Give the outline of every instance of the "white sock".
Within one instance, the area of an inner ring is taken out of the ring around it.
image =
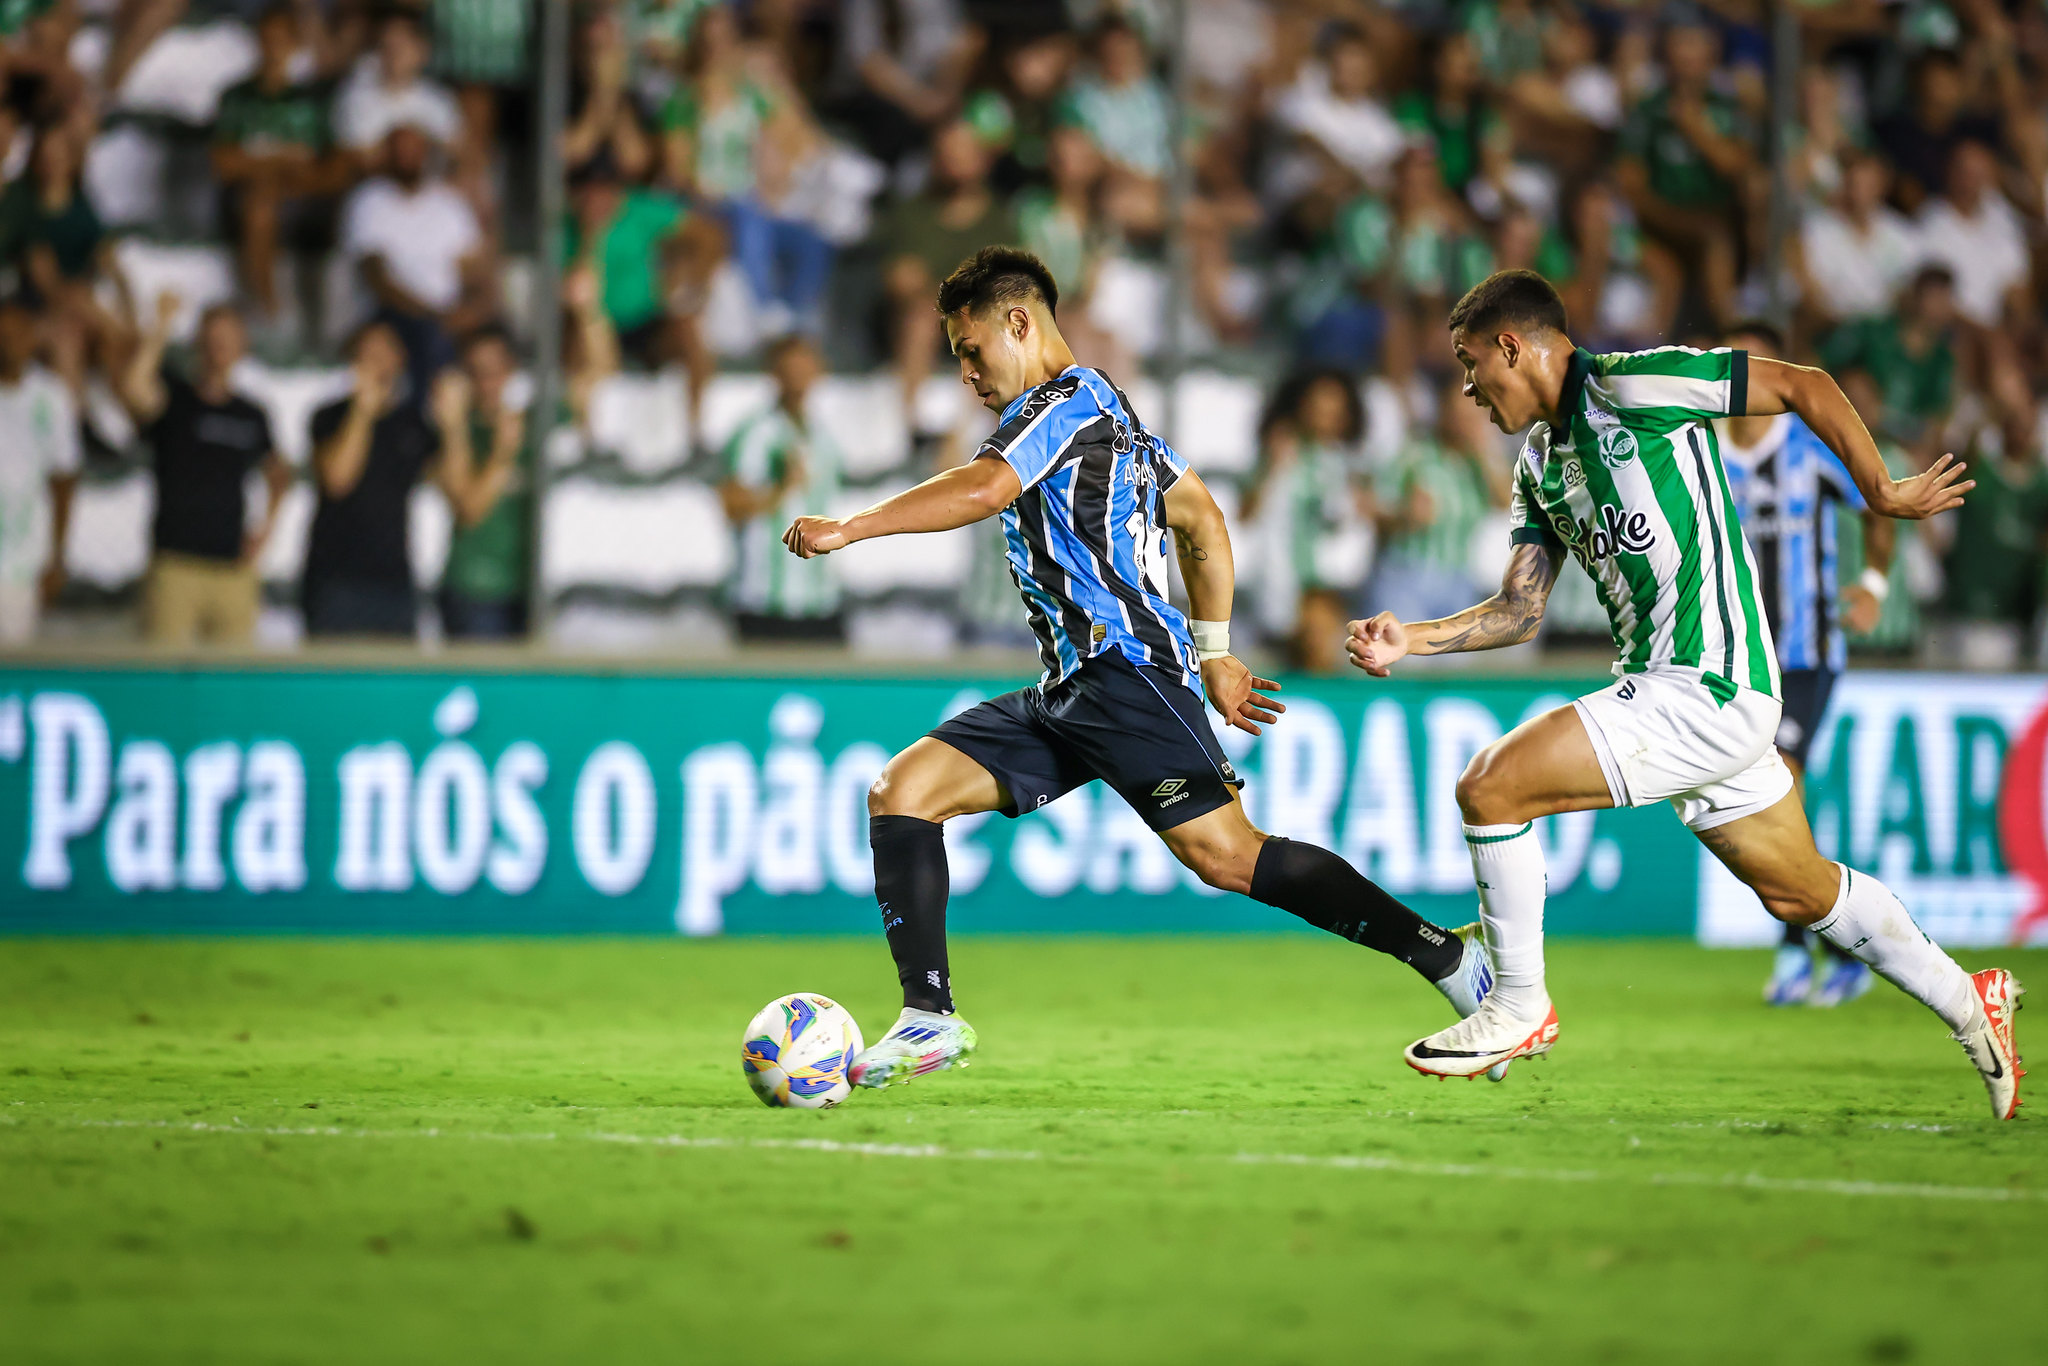
[[[1878,879],[1837,864],[1842,870],[1841,888],[1833,911],[1810,928],[1870,967],[1873,971],[1934,1011],[1954,1032],[1964,1029],[1980,1008],[1969,975],[1926,936],[1896,896]]]
[[[1548,886],[1543,852],[1529,823],[1517,825],[1463,826],[1481,902],[1481,917],[1494,962],[1493,998],[1517,1020],[1541,1014],[1548,1000],[1543,961],[1543,911]]]

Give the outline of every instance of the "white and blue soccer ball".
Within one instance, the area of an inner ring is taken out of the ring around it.
[[[743,1038],[742,1067],[750,1086],[765,1104],[777,1107],[822,1109],[837,1106],[852,1093],[847,1069],[864,1046],[863,1036],[851,1013],[825,995],[795,992],[769,1003],[751,1021]]]

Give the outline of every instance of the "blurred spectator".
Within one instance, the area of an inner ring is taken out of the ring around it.
[[[1426,85],[1401,96],[1394,105],[1394,116],[1409,140],[1427,145],[1446,189],[1460,195],[1480,171],[1487,144],[1504,144],[1510,135],[1487,96],[1484,70],[1470,34],[1454,31],[1440,38],[1430,60]]]
[[[243,645],[252,641],[261,597],[256,564],[291,480],[290,471],[277,453],[265,410],[233,388],[232,373],[247,351],[244,322],[232,306],[218,303],[205,311],[200,320],[193,378],[189,381],[164,366],[164,352],[180,300],[168,292],[157,299],[155,317],[122,378],[120,396],[152,451],[156,497],[151,560],[144,591],[143,635],[151,643],[183,647],[202,642]],[[251,528],[245,499],[248,476],[260,468],[268,495],[260,521]]]
[[[1912,225],[1885,204],[1889,174],[1884,162],[1871,152],[1851,151],[1841,167],[1840,185],[1831,205],[1807,210],[1801,230],[1801,262],[1806,283],[1803,302],[1816,325],[1873,317],[1887,312],[1923,257],[1922,242]]]
[[[824,153],[822,136],[811,123],[797,93],[771,71],[750,71],[733,9],[719,4],[701,11],[695,24],[684,67],[685,80],[669,99],[661,119],[669,178],[725,218],[731,254],[765,313],[761,330],[774,336],[800,325],[813,332],[821,327],[820,309],[834,254],[832,245],[804,215],[807,185],[801,183]]]
[[[352,387],[349,395],[316,411],[311,421],[312,464],[318,499],[306,556],[301,601],[307,636],[385,636],[411,639],[416,634],[416,603],[410,551],[409,496],[442,451],[446,427],[466,418],[454,402],[455,384],[438,385],[432,401],[434,420],[431,424],[420,404],[400,401],[407,360],[403,342],[390,323],[378,320],[359,330],[352,348]]]
[[[501,110],[528,79],[534,0],[437,0],[428,8],[433,30],[434,70],[454,86],[462,127],[459,139],[468,175],[458,175],[458,180],[474,180],[479,186],[490,171],[492,158],[501,153]]]
[[[1929,523],[1949,539],[1945,568],[1948,607],[1955,627],[1941,656],[1967,668],[2010,668],[2020,663],[2024,634],[2039,614],[2048,531],[2048,465],[2044,465],[2040,405],[2020,366],[2007,356],[1994,361],[1987,376],[1986,413],[1964,455],[1978,486],[1946,523]]]
[[[1094,323],[1088,312],[1098,269],[1114,247],[1114,235],[1101,223],[1098,204],[1105,164],[1088,133],[1076,126],[1055,128],[1049,140],[1048,166],[1050,187],[1025,189],[1016,199],[1018,241],[1046,264],[1060,288],[1061,330],[1079,362],[1118,376],[1131,373],[1136,363],[1115,336]]]
[[[1259,618],[1267,632],[1282,639],[1294,667],[1327,674],[1341,667],[1343,628],[1372,559],[1371,498],[1356,469],[1364,418],[1357,390],[1343,374],[1320,370],[1283,385],[1262,423],[1259,465],[1244,495],[1239,521],[1253,528],[1258,550],[1252,576],[1258,580]]]
[[[1572,261],[1559,287],[1576,334],[1583,333],[1584,344],[1627,349],[1656,337],[1668,327],[1677,307],[1676,290],[1668,287],[1661,300],[1645,266],[1640,236],[1625,204],[1607,181],[1594,180],[1582,183],[1568,201],[1563,233]]]
[[[1006,195],[1046,179],[1051,137],[1060,116],[1064,89],[1075,54],[1071,35],[1061,32],[1019,34],[995,47],[999,66],[995,81],[976,90],[967,100],[962,115],[985,144],[1001,152],[992,176],[999,191]]]
[[[460,108],[448,90],[425,74],[432,50],[420,18],[403,10],[387,14],[379,26],[375,54],[360,61],[337,94],[334,113],[335,133],[340,144],[351,151],[368,171],[389,171],[391,134],[402,128],[415,129],[443,149],[456,150],[462,126]]]
[[[1755,134],[1741,106],[1713,83],[1720,39],[1701,19],[1687,19],[1668,28],[1664,40],[1666,86],[1633,108],[1621,134],[1619,179],[1644,230],[1672,257],[1705,308],[1709,325],[1717,330],[1734,321],[1735,290],[1739,274],[1741,194],[1755,158]]]
[[[621,22],[613,10],[601,8],[587,12],[578,30],[571,120],[562,137],[563,158],[570,177],[600,168],[635,183],[645,177],[656,163],[656,145],[648,134],[629,91],[629,51]],[[705,12],[723,5],[697,6],[682,4],[675,7]]]
[[[1919,216],[1918,229],[1926,259],[1948,266],[1954,277],[1957,309],[1966,320],[1984,328],[1996,327],[2009,313],[2017,319],[2029,312],[2024,291],[2029,281],[2031,260],[2026,229],[2018,213],[1997,187],[1997,161],[1988,145],[1968,139],[1955,144],[1947,169],[1945,194],[1926,203]]]
[[[1824,365],[1838,373],[1855,367],[1868,371],[1883,401],[1877,425],[1929,455],[1955,399],[1957,364],[1955,333],[1957,310],[1954,276],[1945,265],[1921,267],[1893,314],[1872,316],[1842,326],[1824,338],[1820,350]]]
[[[1551,11],[1541,29],[1541,66],[1514,77],[1506,86],[1507,99],[1520,120],[1516,132],[1519,140],[1550,162],[1576,170],[1596,163],[1608,137],[1620,128],[1625,108],[1621,85],[1613,70],[1598,60],[1598,35],[1582,13],[1568,6]]]
[[[836,112],[874,157],[891,164],[922,148],[933,131],[956,113],[971,70],[983,47],[981,34],[967,24],[959,0],[845,0],[841,15],[842,84],[850,93]]]
[[[696,313],[723,251],[723,233],[711,218],[688,211],[676,197],[661,191],[621,184],[613,169],[601,162],[588,168],[573,188],[572,217],[563,240],[568,259],[586,268],[601,282],[602,305],[625,356],[640,366],[653,367],[681,358],[700,388],[714,365],[697,326]]]
[[[507,392],[518,366],[509,335],[491,325],[469,335],[462,343],[461,367],[437,391],[436,423],[442,444],[436,472],[454,522],[438,600],[443,633],[449,639],[507,639],[523,636],[527,629],[534,513],[533,488],[534,447],[525,412],[509,403]]]
[[[1359,182],[1379,189],[1385,186],[1390,166],[1404,145],[1404,133],[1378,95],[1379,72],[1371,49],[1360,30],[1342,25],[1326,41],[1322,61],[1306,65],[1296,83],[1279,97],[1274,110],[1277,122],[1314,145]]]
[[[388,133],[383,159],[387,174],[360,185],[349,197],[343,213],[342,248],[356,264],[360,279],[375,303],[377,316],[390,325],[406,349],[411,403],[422,403],[435,376],[454,360],[453,336],[493,319],[496,311],[488,296],[492,281],[484,236],[469,201],[441,177],[428,171],[433,152],[425,132],[402,124]]]
[[[0,645],[19,645],[34,638],[42,610],[62,586],[72,498],[81,461],[77,411],[70,388],[35,361],[40,345],[38,315],[19,298],[0,299]]]
[[[323,85],[295,78],[294,60],[299,48],[299,19],[288,5],[275,4],[265,10],[256,27],[260,63],[255,75],[223,93],[213,129],[211,158],[215,176],[226,192],[237,241],[240,281],[266,317],[276,314],[279,305],[277,251],[281,236],[295,245],[323,248],[332,244],[332,223],[327,200],[341,190],[350,170],[344,158],[336,155],[328,111],[333,96]]]
[[[964,259],[984,246],[1014,241],[1017,229],[1011,211],[992,193],[988,183],[991,155],[965,121],[954,121],[939,131],[933,143],[930,183],[924,193],[898,202],[876,220],[874,242],[889,252],[883,280],[896,370],[908,397],[929,372],[940,331],[932,306],[938,283]]]
[[[132,310],[124,278],[113,268],[112,242],[84,189],[79,134],[66,125],[45,125],[37,134],[27,173],[0,193],[0,235],[10,239],[25,278],[25,292],[45,313],[54,366],[77,396],[82,394],[88,365],[97,364],[107,374],[118,374],[133,343]]]
[[[1488,413],[1462,394],[1462,383],[1454,383],[1441,397],[1436,433],[1412,440],[1374,480],[1374,503],[1378,513],[1379,549],[1365,597],[1366,611],[1391,611],[1404,621],[1429,620],[1460,612],[1493,591],[1474,580],[1474,540],[1492,512],[1507,505],[1511,470]]]
[[[841,456],[829,432],[807,417],[807,400],[824,367],[815,345],[800,336],[788,336],[771,346],[766,361],[777,386],[776,404],[744,421],[725,445],[721,502],[738,535],[738,563],[726,595],[741,641],[839,642],[846,638],[836,568],[827,556],[800,562],[783,548],[781,534],[799,514],[836,505],[840,494]]]
[[[1911,100],[1907,106],[1876,121],[1872,130],[1877,143],[1898,172],[1898,197],[1908,212],[1914,212],[1945,186],[1956,149],[1964,140],[1994,145],[2000,140],[1996,121],[1968,111],[1965,78],[1960,58],[1953,52],[1935,48],[1920,55],[1913,68]]]
[[[1103,210],[1110,221],[1129,234],[1150,235],[1164,227],[1165,179],[1171,167],[1173,128],[1170,102],[1163,84],[1153,75],[1142,37],[1129,22],[1114,16],[1098,26],[1092,40],[1093,68],[1070,86],[1071,116],[1091,135],[1109,165]]]

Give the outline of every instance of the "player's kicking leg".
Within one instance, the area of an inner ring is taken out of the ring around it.
[[[973,1028],[954,1012],[945,931],[949,873],[942,823],[953,817],[1009,807],[1010,796],[988,770],[956,749],[927,735],[895,757],[869,791],[870,835],[876,874],[876,896],[903,992],[904,1007],[891,1029],[853,1061],[848,1074],[855,1085],[878,1089],[935,1071],[966,1065],[979,1041]]]
[[[2004,968],[1969,974],[1926,936],[1894,894],[1875,878],[1824,858],[1815,846],[1804,811],[1794,793],[1765,810],[1696,833],[1705,845],[1759,896],[1770,913],[1786,923],[1805,926],[1929,1008],[1942,1019],[1984,1080],[1995,1117],[2010,1120],[2019,1108],[2018,1082],[2023,1075],[2012,1026],[2022,988]]]
[[[1548,883],[1542,850],[1533,832],[1532,820],[1549,814],[1611,807],[1610,787],[1577,712],[1567,706],[1528,721],[1477,755],[1459,781],[1457,792],[1494,970],[1494,987],[1480,1009],[1458,1023],[1410,1045],[1403,1056],[1410,1067],[1429,1076],[1471,1076],[1501,1068],[1515,1059],[1548,1053],[1558,1035],[1558,1020],[1547,989],[1543,958],[1543,915]]]

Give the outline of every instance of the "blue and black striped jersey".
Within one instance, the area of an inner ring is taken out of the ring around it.
[[[1837,455],[1795,414],[1779,415],[1763,440],[1750,449],[1737,446],[1723,429],[1719,444],[1743,530],[1748,534],[1761,578],[1760,586],[1782,670],[1840,669],[1846,666],[1846,646],[1838,609],[1836,506],[1864,509],[1865,501]]]
[[[1075,366],[1015,399],[1002,413],[999,428],[975,454],[1006,461],[1019,477],[1024,493],[1001,514],[1011,574],[1024,600],[1045,668],[1045,686],[1065,679],[1087,659],[1114,648],[1135,664],[1155,665],[1199,693],[1198,670],[1186,616],[1168,600],[1168,537],[1163,496],[1187,469],[1185,461],[1141,424],[1125,395],[1098,370]]]

